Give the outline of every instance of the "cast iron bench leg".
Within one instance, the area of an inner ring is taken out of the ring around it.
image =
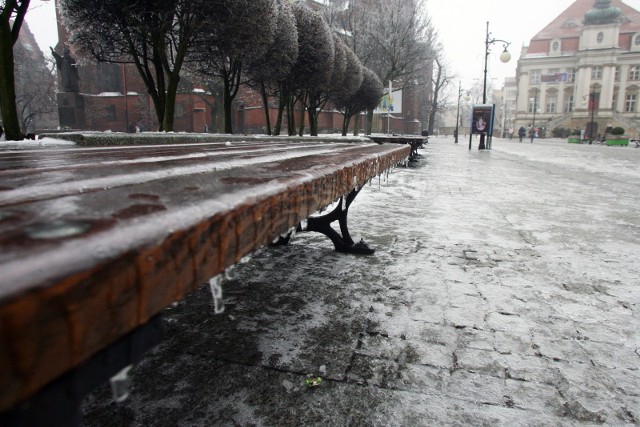
[[[331,239],[337,252],[356,254],[369,255],[373,254],[375,249],[370,248],[363,240],[355,244],[349,233],[347,225],[347,217],[349,207],[361,189],[353,189],[346,197],[346,201],[341,198],[334,210],[324,215],[307,218],[307,227],[302,231],[312,231],[322,233]],[[331,223],[338,220],[341,234],[331,227]]]

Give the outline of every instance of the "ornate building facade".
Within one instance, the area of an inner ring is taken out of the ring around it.
[[[638,135],[640,129],[640,12],[617,0],[577,0],[531,40],[529,46],[523,48],[518,63],[516,74],[518,93],[514,123],[515,127],[530,126],[542,128],[548,132],[558,128],[585,130],[587,137],[592,131],[594,137],[604,133],[607,128],[619,126],[625,128],[627,135]]]

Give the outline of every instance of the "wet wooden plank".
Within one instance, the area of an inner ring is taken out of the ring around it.
[[[164,146],[44,149],[0,151],[0,352],[0,410],[6,409],[96,353],[248,254],[265,245],[309,215],[408,157],[410,146],[372,144],[255,142],[228,144],[217,143]]]

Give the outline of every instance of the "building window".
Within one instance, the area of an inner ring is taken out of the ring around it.
[[[603,32],[599,32],[597,35],[597,43],[602,43],[603,39],[604,41],[604,36]]]
[[[596,66],[592,68],[591,77],[592,80],[598,80],[602,79],[603,66]]]
[[[546,112],[549,113],[555,113],[556,111],[556,106],[557,100],[556,96],[547,96],[546,99]]]
[[[635,94],[629,94],[626,96],[625,107],[625,112],[635,112],[636,108],[637,95]]]
[[[539,84],[541,80],[541,71],[539,70],[532,70],[531,73],[531,77],[530,79],[532,84]]]
[[[616,111],[617,101],[617,97],[615,94],[612,99],[612,103],[611,108],[613,111]]]
[[[569,95],[565,97],[564,110],[565,113],[568,113],[573,111],[574,102],[574,98],[573,95]]]
[[[116,106],[113,104],[106,106],[106,119],[109,121],[116,121],[117,118],[116,113]]]
[[[620,81],[620,71],[619,67],[617,67],[615,68],[614,81]]]
[[[575,69],[569,69],[568,72],[568,80],[570,83],[574,83],[575,81],[576,72]]]
[[[554,51],[558,51],[560,46],[560,45],[558,41],[554,41],[552,44],[552,50]]]
[[[635,81],[640,80],[640,66],[638,65],[633,65],[635,66],[631,66],[629,72],[629,80]]]
[[[640,46],[640,34],[634,37],[634,43],[636,46]]]
[[[537,109],[538,103],[537,94],[534,95],[529,98],[529,103],[528,112],[530,113],[534,113]]]

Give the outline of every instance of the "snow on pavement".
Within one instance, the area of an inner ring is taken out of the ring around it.
[[[532,144],[495,139],[492,151],[467,150],[467,144],[454,144],[451,138],[433,138],[414,167],[394,169],[387,181],[373,182],[358,195],[349,214],[351,234],[378,248],[373,257],[336,254],[327,238],[309,232],[296,235],[289,246],[263,249],[235,269],[224,286],[225,314],[215,316],[207,285],[165,313],[166,340],[133,370],[132,396],[124,404],[111,404],[106,386],[93,393],[84,404],[83,425],[125,424],[146,425],[255,425],[259,426],[332,425],[401,426],[459,425],[640,425],[639,263],[640,149],[567,144],[563,141],[539,140]],[[318,387],[306,387],[304,382],[308,375],[324,378]]]

